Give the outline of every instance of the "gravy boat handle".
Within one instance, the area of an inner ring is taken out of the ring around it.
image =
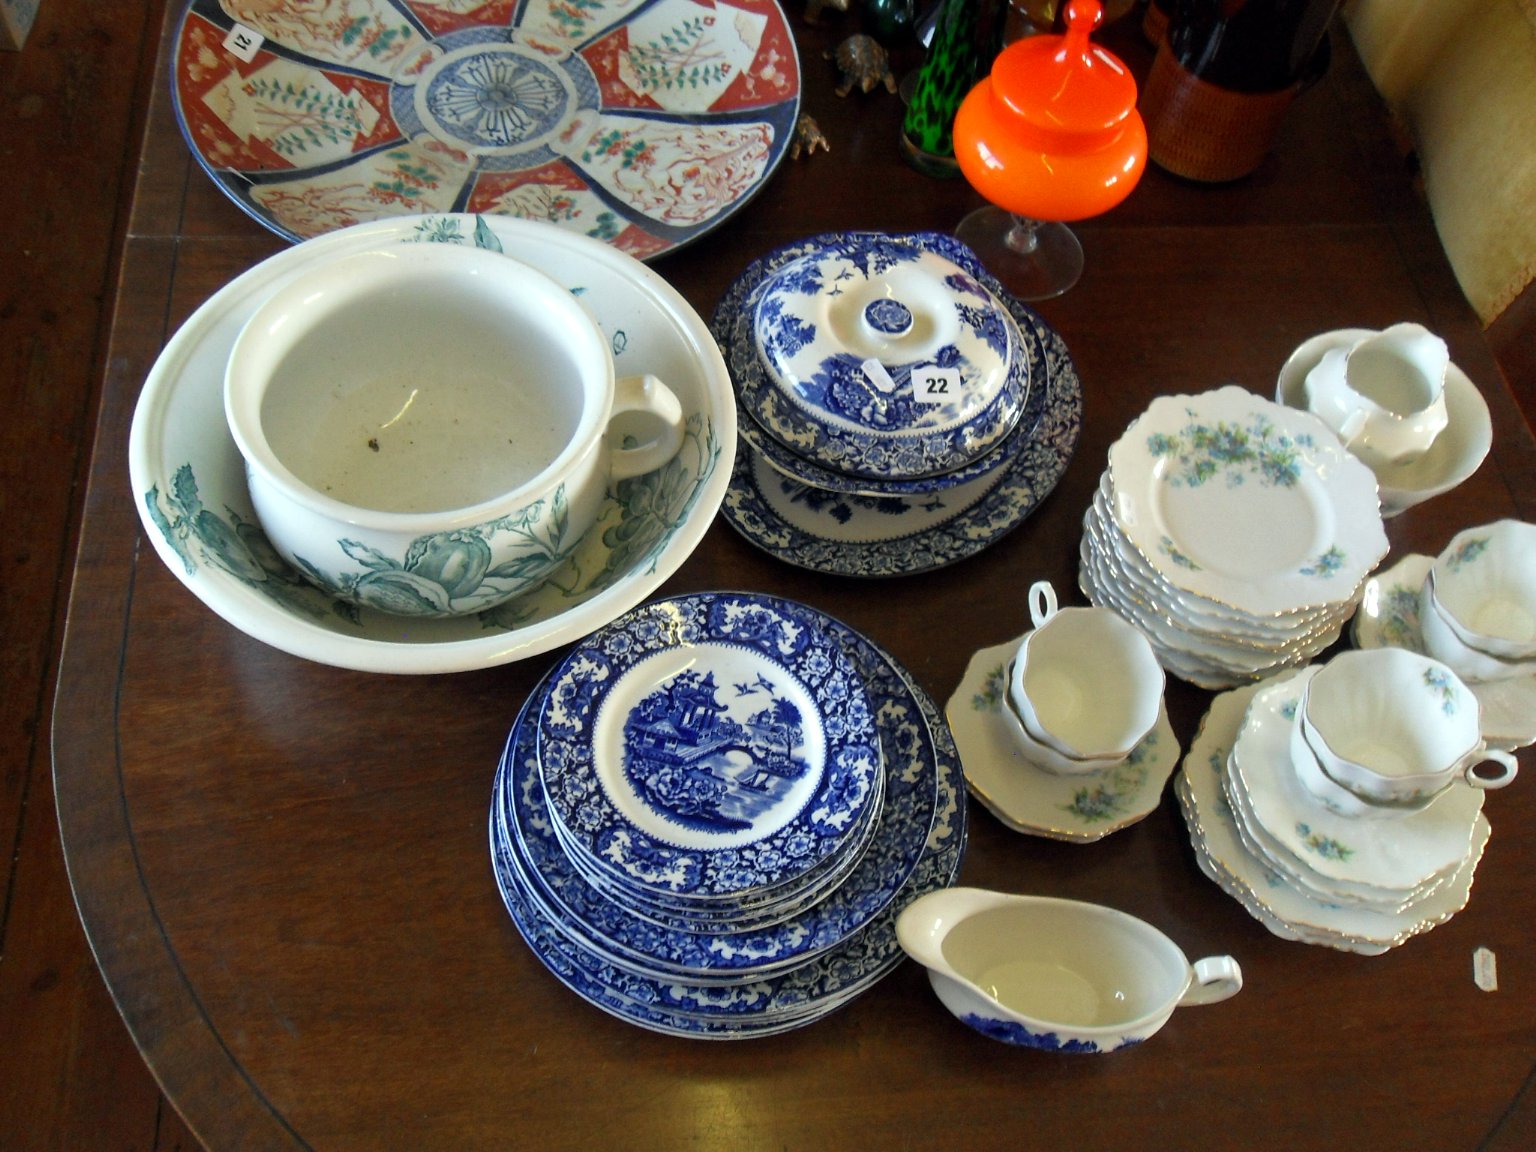
[[[1205,957],[1193,963],[1191,982],[1179,1002],[1179,1007],[1213,1004],[1228,999],[1241,990],[1243,983],[1241,968],[1236,960],[1228,955]]]

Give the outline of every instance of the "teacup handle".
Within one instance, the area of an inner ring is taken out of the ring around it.
[[[1463,777],[1467,783],[1473,787],[1488,790],[1503,788],[1514,780],[1518,770],[1518,763],[1512,755],[1501,750],[1485,748],[1463,768]],[[1500,771],[1494,775],[1484,775],[1477,772],[1481,765],[1492,763],[1500,765]]]
[[[1350,412],[1342,422],[1337,431],[1338,436],[1343,445],[1347,448],[1356,440],[1364,429],[1368,419],[1368,413],[1363,409],[1357,408]]]
[[[618,481],[654,471],[673,458],[681,447],[684,433],[684,421],[681,403],[673,391],[653,374],[618,377],[615,383],[615,396],[610,419],[610,430],[619,435],[611,456],[610,480]]]
[[[1034,626],[1039,628],[1058,612],[1058,601],[1053,587],[1049,581],[1036,581],[1030,588],[1028,595],[1031,619]]]
[[[1243,983],[1241,968],[1236,960],[1227,954],[1202,958],[1192,965],[1193,976],[1190,985],[1179,1002],[1179,1007],[1211,1004],[1226,1000],[1241,990]]]

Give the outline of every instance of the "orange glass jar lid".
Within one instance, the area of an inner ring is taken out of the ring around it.
[[[1119,58],[1090,42],[1090,34],[1103,22],[1103,9],[1098,0],[1072,0],[1065,9],[1066,33],[1026,37],[1008,46],[994,61],[990,76],[993,94],[1033,129],[1048,136],[1065,138],[1085,135],[1094,136],[1119,128],[1135,109],[1138,91],[1134,79]]]

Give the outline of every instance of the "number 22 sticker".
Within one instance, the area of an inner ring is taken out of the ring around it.
[[[913,368],[911,377],[914,399],[918,403],[930,405],[940,405],[956,402],[960,391],[961,375],[959,369],[934,366]]]

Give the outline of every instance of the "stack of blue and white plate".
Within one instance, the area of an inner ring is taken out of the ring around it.
[[[1081,422],[1082,394],[1064,342],[1037,314],[1011,298],[969,249],[945,234],[846,232],[816,236],[770,253],[749,265],[725,291],[712,318],[711,328],[726,357],[738,398],[739,451],[724,509],[726,518],[754,544],[797,566],[843,575],[886,576],[924,571],[971,556],[1023,521],[1056,485],[1076,444]]]
[[[816,1021],[868,988],[901,961],[893,920],[912,898],[953,881],[965,841],[963,781],[950,735],[939,711],[889,655],[851,629],[805,605],[747,593],[708,593],[645,604],[577,645],[532,693],[511,732],[496,779],[489,832],[497,882],[514,921],[538,957],[574,992],[602,1009],[655,1031],[696,1037],[741,1038],[780,1032]]]

